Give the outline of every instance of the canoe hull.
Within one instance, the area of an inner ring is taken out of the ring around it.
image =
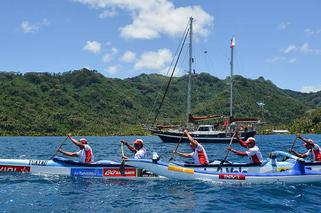
[[[260,184],[283,183],[304,183],[321,182],[321,171],[312,171],[307,169],[303,166],[304,173],[301,173],[296,170],[293,170],[294,166],[288,171],[276,172],[260,173],[236,172],[233,173],[229,172],[224,172],[204,171],[199,169],[183,167],[159,161],[154,163],[152,160],[147,160],[129,159],[125,162],[129,165],[145,169],[157,174],[171,179],[186,180],[199,180],[212,181],[216,183],[255,183]]]
[[[0,159],[0,173],[4,174],[13,173],[24,173],[40,175],[53,175],[76,176],[89,177],[112,178],[128,178],[132,179],[139,178],[157,178],[158,176],[151,173],[143,169],[137,168],[127,165],[123,166],[119,163],[111,161],[101,161],[101,163],[90,164],[86,164],[74,161],[67,160],[62,158],[58,158],[53,160],[35,160],[13,159]]]
[[[293,162],[276,162],[274,167],[270,160],[265,161],[260,165],[249,163],[251,164],[245,163],[230,163],[232,162],[225,163],[221,165],[219,160],[215,161],[215,162],[208,165],[200,165],[190,164],[173,161],[171,164],[174,165],[187,168],[188,169],[196,169],[200,171],[216,172],[235,173],[265,173],[273,171],[284,171],[288,170],[293,166]]]

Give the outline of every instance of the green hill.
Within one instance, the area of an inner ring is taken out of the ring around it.
[[[0,135],[64,135],[70,131],[74,134],[93,135],[134,134],[143,134],[139,124],[143,121],[152,121],[155,114],[152,110],[157,108],[163,94],[168,78],[161,75],[153,74],[148,75],[143,74],[133,78],[119,79],[106,78],[96,71],[84,69],[57,74],[41,73],[27,73],[23,75],[18,73],[0,72]],[[271,82],[260,78],[253,80],[247,79],[240,76],[235,76],[235,117],[263,117],[267,121],[274,124],[282,124],[292,122],[320,104],[320,92],[317,96],[280,89]],[[228,79],[222,80],[205,73],[193,75],[192,89],[193,115],[221,114],[228,115],[229,111],[229,90]],[[173,78],[169,91],[159,116],[159,123],[185,123],[186,103],[186,86],[187,76]],[[255,102],[264,101],[265,105],[264,109],[259,108]],[[305,104],[308,99],[310,104]]]
[[[304,93],[288,90],[284,90],[284,92],[296,99],[308,105],[312,108],[315,109],[321,106],[321,91],[313,93]]]
[[[321,133],[321,110],[320,108],[312,112],[307,115],[293,121],[290,127],[291,132],[304,133]]]

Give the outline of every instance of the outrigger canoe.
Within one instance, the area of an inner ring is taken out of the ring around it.
[[[193,164],[184,162],[172,161],[171,164],[182,167],[192,169],[196,169],[206,171],[216,172],[220,171],[220,172],[243,173],[258,173],[279,172],[289,170],[292,168],[295,163],[299,158],[288,153],[281,151],[275,151],[270,154],[274,157],[264,160],[262,164],[246,163],[240,163],[227,161],[221,164],[221,160],[216,160],[207,165]],[[317,171],[321,171],[321,162],[317,162],[305,161],[306,168],[312,170]],[[285,157],[289,159],[285,161],[284,160],[278,161],[276,157]]]
[[[172,160],[171,165],[173,165],[190,169],[194,169],[211,172],[216,172],[220,171],[221,172],[242,173],[247,173],[251,172],[260,173],[265,173],[273,171],[285,171],[291,169],[294,163],[290,161],[291,162],[285,161],[279,161],[274,162],[270,160],[264,160],[262,164],[247,163],[243,163],[231,162],[228,161],[223,164],[222,165],[220,160],[216,160],[207,165],[193,164],[183,162],[173,161]]]
[[[54,175],[77,176],[90,177],[113,178],[126,178],[130,179],[135,178],[157,178],[158,176],[142,169],[126,165],[116,162],[107,160],[103,160],[92,163],[83,163],[76,161],[71,160],[60,157],[55,157],[51,160],[37,160],[15,159],[0,159],[0,173],[26,173],[42,175]]]
[[[182,166],[175,163],[169,163],[154,159],[127,159],[126,164],[147,170],[151,172],[171,179],[186,180],[208,180],[219,183],[227,183],[225,182],[234,183],[274,183],[278,182],[287,183],[300,183],[321,182],[321,170],[317,171],[311,167],[313,166],[306,167],[304,160],[284,152],[273,152],[270,160],[271,168],[270,172],[269,170],[254,172],[249,170],[245,171],[234,170],[232,171],[223,169],[218,171],[201,168]],[[278,155],[285,155],[294,160],[294,163],[288,161],[290,168],[285,171],[278,170],[275,158]],[[266,167],[266,165],[262,165],[262,167]]]

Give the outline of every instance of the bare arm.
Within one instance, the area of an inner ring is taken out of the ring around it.
[[[188,130],[184,130],[185,135],[188,137],[189,142],[194,144],[196,146],[199,144],[197,140],[194,140],[190,134],[189,134]]]
[[[58,149],[57,151],[67,156],[74,157],[78,157],[78,156],[77,152],[68,152],[61,149]]]
[[[247,148],[247,146],[245,142],[246,141],[244,141],[241,139],[239,139],[239,142],[242,147]]]
[[[236,137],[239,143],[242,147],[247,148],[247,145],[245,144],[245,140],[244,142],[241,138],[240,140],[240,136],[237,132],[237,137]]]
[[[293,149],[289,151],[291,152],[289,153],[292,153],[296,156],[302,158],[304,158],[308,156],[308,154],[306,153],[303,154],[299,153]]]
[[[77,140],[73,138],[72,137],[70,134],[68,134],[68,138],[77,146],[82,149],[84,148],[84,144],[83,144]]]
[[[247,153],[243,151],[239,151],[232,149],[233,148],[229,146],[227,149],[232,152],[239,156],[248,156],[248,154]]]
[[[127,146],[127,147],[131,152],[135,153],[138,151],[135,149],[136,148],[132,146],[127,143],[126,141],[122,140],[120,142]]]
[[[174,151],[174,154],[176,154],[182,157],[189,158],[193,157],[192,156],[190,153],[186,153],[176,152]]]
[[[297,138],[301,139],[302,141],[313,146],[314,146],[314,143],[310,141],[310,140],[305,138],[300,135],[297,135]]]

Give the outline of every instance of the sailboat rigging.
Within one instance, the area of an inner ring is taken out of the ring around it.
[[[193,19],[194,18],[190,17],[189,22],[189,28],[185,31],[178,55],[172,72],[160,104],[156,112],[153,125],[149,130],[153,133],[159,136],[163,142],[170,142],[177,143],[182,136],[183,128],[173,125],[156,125],[157,119],[172,79],[175,70],[183,48],[188,36],[189,36],[189,59],[188,66],[189,64],[188,77],[187,96],[186,129],[192,130],[193,124],[199,121],[213,119],[224,119],[224,116],[219,115],[197,116],[192,116],[191,95],[191,89],[192,67],[193,63],[192,46],[193,24]],[[229,143],[234,132],[237,126],[237,122],[257,122],[258,120],[254,118],[234,118],[233,115],[233,53],[235,45],[235,38],[233,37],[230,47],[231,49],[231,58],[230,65],[231,69],[230,82],[230,113],[228,118],[223,121],[224,130],[217,129],[217,126],[213,125],[199,125],[196,131],[190,131],[192,137],[202,143]],[[248,137],[253,137],[257,132],[253,129],[246,128],[241,132],[241,138],[245,139]],[[187,137],[183,137],[183,143],[188,141]]]

